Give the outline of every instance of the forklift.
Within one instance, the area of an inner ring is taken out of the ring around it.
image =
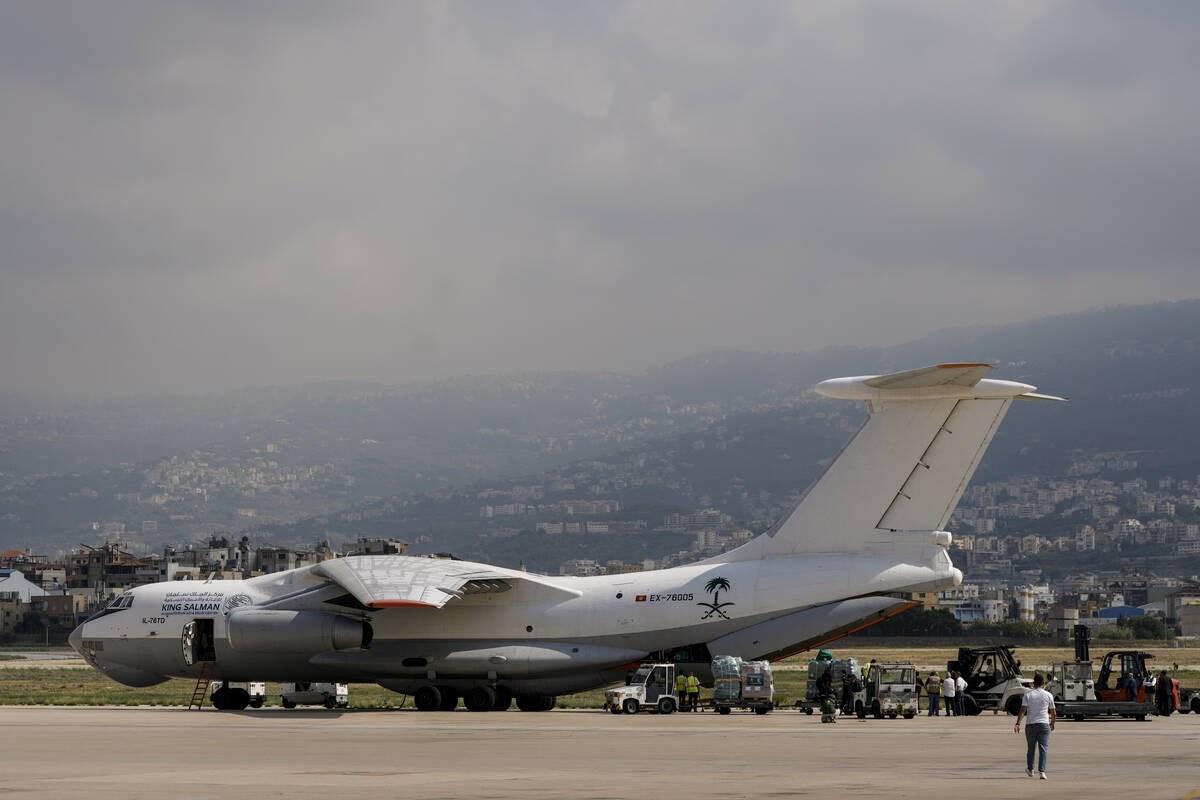
[[[1149,675],[1144,660],[1154,656],[1140,651],[1111,651],[1104,656],[1099,675],[1093,680],[1093,663],[1090,657],[1090,631],[1086,625],[1076,625],[1073,629],[1075,645],[1075,661],[1056,665],[1056,673],[1047,686],[1055,700],[1057,715],[1079,721],[1088,717],[1117,716],[1143,721],[1150,714],[1156,713],[1155,705],[1147,696],[1145,680]],[[1115,664],[1119,668],[1118,679],[1131,672],[1139,685],[1136,696],[1131,698],[1127,687],[1116,688],[1115,682],[1110,686]],[[1171,692],[1178,703],[1177,683],[1168,678],[1169,683],[1163,690]]]
[[[1137,684],[1136,696],[1132,700],[1150,707],[1152,712],[1167,715],[1180,708],[1179,682],[1171,677],[1155,679],[1152,672],[1146,665],[1146,660],[1154,658],[1152,654],[1141,651],[1110,651],[1104,656],[1096,685],[1096,694],[1099,699],[1107,701],[1130,700],[1128,687],[1116,688],[1116,681],[1131,673]],[[1147,691],[1147,681],[1154,679],[1151,691]],[[1117,675],[1110,689],[1110,684],[1113,674]]]
[[[948,661],[947,668],[951,673],[957,671],[967,683],[966,695],[964,704],[967,715],[975,715],[987,710],[997,713],[1002,710],[1014,716],[1019,712],[1023,695],[1032,687],[1032,680],[1023,676],[1019,663],[1013,656],[1014,647],[1006,645],[997,645],[977,648],[959,648],[957,660]]]

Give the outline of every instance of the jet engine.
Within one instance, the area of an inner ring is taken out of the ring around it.
[[[351,619],[341,615],[312,611],[297,611],[242,609],[230,614],[227,625],[227,636],[230,647],[239,652],[307,652],[314,653],[368,647],[374,634],[368,621]]]

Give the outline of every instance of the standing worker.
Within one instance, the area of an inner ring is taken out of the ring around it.
[[[948,717],[953,715],[956,711],[956,685],[953,672],[948,672],[946,677],[941,683],[942,697],[944,698],[946,711]]]
[[[687,689],[688,701],[690,705],[690,711],[695,712],[699,711],[699,697],[700,685],[698,679],[693,672],[688,674],[686,683]]]
[[[1160,716],[1169,716],[1175,709],[1175,697],[1171,680],[1168,676],[1167,672],[1164,668],[1159,675],[1155,684],[1154,700],[1157,711]]]
[[[853,713],[854,707],[854,685],[855,677],[852,670],[846,669],[843,674],[841,697],[841,710],[843,714],[847,714]]]
[[[966,711],[965,703],[966,695],[967,683],[959,672],[954,672],[956,708],[956,714],[959,716],[966,716]]]
[[[1034,758],[1035,748],[1038,754],[1038,775],[1041,780],[1047,780],[1046,771],[1050,734],[1054,728],[1056,720],[1056,712],[1053,696],[1043,688],[1044,678],[1040,673],[1036,673],[1033,680],[1034,688],[1024,694],[1014,729],[1019,734],[1022,719],[1026,719],[1027,764],[1026,773],[1029,778],[1033,776]]]
[[[678,708],[682,711],[686,711],[688,698],[687,695],[687,677],[681,670],[677,672],[675,680],[675,687],[678,703]]]
[[[928,716],[940,716],[940,707],[941,680],[936,671],[931,671],[929,676],[925,682],[925,690],[928,696],[929,702]]]

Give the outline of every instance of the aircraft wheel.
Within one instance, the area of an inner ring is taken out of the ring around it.
[[[441,702],[439,706],[439,710],[444,711],[453,711],[457,708],[459,701],[459,695],[450,687],[444,686],[438,688],[441,695]]]
[[[281,703],[284,709],[292,709],[296,707],[296,703],[292,701],[285,698],[281,698]]]
[[[226,709],[231,710],[243,710],[247,708],[250,702],[250,697],[248,692],[243,689],[235,689],[231,690],[227,690]]]
[[[517,695],[516,700],[518,708],[522,711],[547,711],[552,709],[556,702],[556,697],[551,696],[529,695]]]
[[[210,697],[211,705],[218,710],[227,710],[228,691],[223,688],[211,692]]]
[[[426,685],[418,688],[413,697],[415,707],[421,711],[434,711],[440,708],[442,701],[441,693],[436,686]]]
[[[472,688],[465,694],[463,699],[466,707],[469,711],[476,712],[491,711],[496,703],[497,698],[496,693],[490,686],[484,685],[479,685]]]
[[[513,697],[512,693],[508,690],[497,686],[494,691],[496,699],[492,707],[492,711],[505,711],[509,709],[512,703]]]
[[[722,715],[728,715],[731,713],[731,709],[727,706],[722,706],[718,708],[718,713]]]
[[[633,698],[628,698],[622,702],[622,709],[625,714],[637,714],[640,708],[639,701]]]
[[[677,709],[677,706],[675,698],[668,696],[659,699],[657,705],[657,709],[660,714],[667,715],[674,713]]]

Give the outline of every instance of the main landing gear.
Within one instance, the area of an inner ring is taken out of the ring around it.
[[[509,709],[514,699],[513,693],[504,687],[482,684],[469,688],[461,698],[467,710],[475,712],[492,711],[504,711]],[[427,684],[417,689],[413,696],[414,704],[417,709],[423,711],[451,711],[456,709],[460,698],[456,690],[450,686]],[[519,695],[515,697],[518,708],[523,711],[548,711],[555,707],[557,698],[553,696],[531,695]]]
[[[221,688],[211,693],[210,698],[213,707],[219,710],[244,710],[250,705],[251,699],[248,690],[237,688],[233,689],[227,688]]]

